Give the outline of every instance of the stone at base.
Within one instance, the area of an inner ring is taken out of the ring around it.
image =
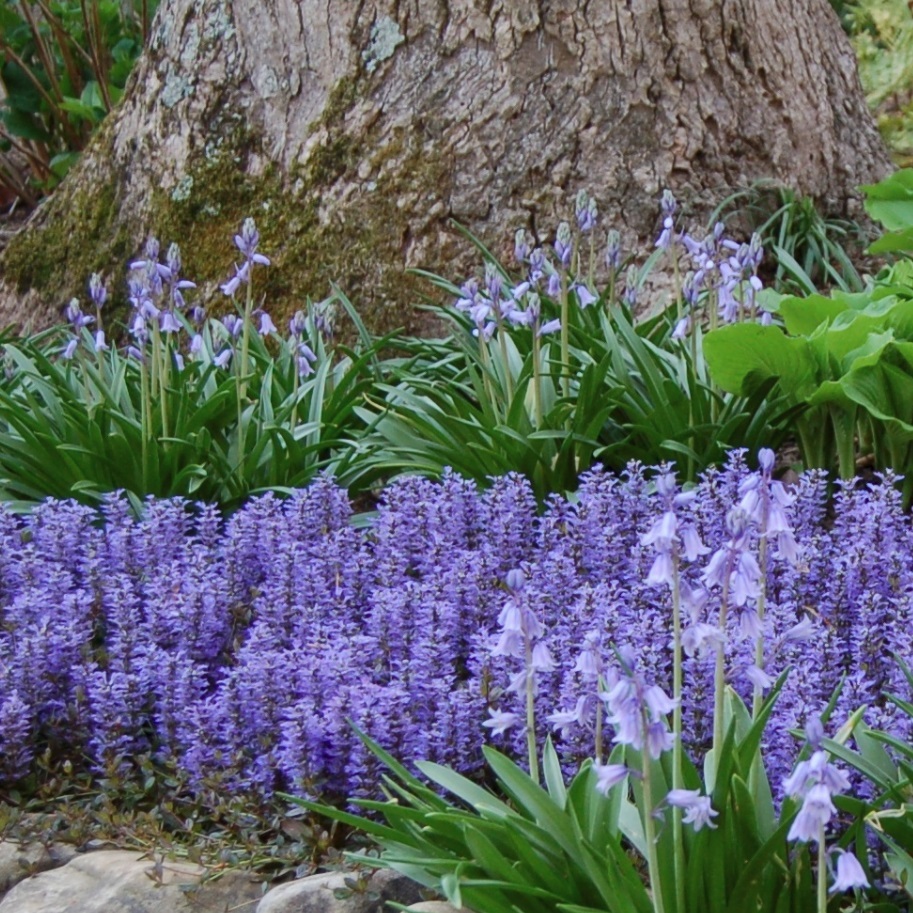
[[[66,844],[52,844],[47,846],[35,841],[24,844],[11,840],[2,840],[0,844],[0,899],[16,884],[31,876],[66,864],[76,853],[75,848]]]
[[[345,881],[352,873],[336,872],[313,875],[274,887],[265,895],[256,909],[256,913],[386,913],[388,900],[407,905],[419,898],[419,889],[417,885],[405,877],[389,870],[378,870],[364,873],[364,890],[348,890]],[[345,890],[345,897],[336,897],[336,891]]]
[[[253,883],[243,872],[228,872],[221,878],[200,884],[204,870],[196,865],[166,862],[158,869],[152,860],[130,852],[112,850],[77,855],[66,865],[23,880],[9,891],[0,903],[0,913],[223,913],[227,908],[243,913],[252,913],[262,893],[261,885]]]

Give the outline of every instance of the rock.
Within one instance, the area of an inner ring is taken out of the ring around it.
[[[110,850],[77,855],[64,866],[21,881],[0,901],[0,913],[222,913],[229,909],[245,913],[254,909],[254,904],[262,895],[262,888],[242,872],[227,872],[217,880],[200,883],[205,870],[199,866],[182,863],[155,863],[147,857],[124,851]]]
[[[366,872],[360,876],[344,872],[318,874],[274,887],[265,895],[256,909],[256,913],[384,913],[388,901],[404,904],[414,903],[420,896],[419,886],[408,878],[390,870],[378,870],[372,873]],[[364,884],[353,890],[347,886],[346,879],[362,880]],[[336,896],[337,891],[345,891],[345,896]],[[0,913],[6,913],[1,906]]]
[[[21,843],[17,841],[3,840],[0,844],[0,898],[15,885],[29,876],[65,865],[77,853],[74,847],[64,844],[51,844],[47,846],[38,842]]]

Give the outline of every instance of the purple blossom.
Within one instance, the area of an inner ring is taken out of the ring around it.
[[[714,830],[717,826],[712,820],[720,814],[711,807],[711,800],[709,796],[701,796],[697,790],[681,789],[673,789],[666,795],[666,802],[671,806],[684,809],[683,822],[694,825],[694,830],[698,831],[706,826]]]
[[[835,848],[830,851],[836,854],[835,873],[834,880],[830,889],[830,893],[838,893],[850,890],[865,888],[870,886],[866,875],[856,856],[852,853],[844,850]]]

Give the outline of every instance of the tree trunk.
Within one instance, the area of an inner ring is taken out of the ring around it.
[[[71,175],[0,259],[0,304],[8,318],[46,323],[94,269],[115,277],[149,232],[181,244],[187,273],[210,295],[231,270],[231,236],[246,215],[254,215],[273,263],[265,293],[279,313],[295,310],[308,294],[319,298],[337,281],[374,325],[415,324],[409,308],[428,287],[404,275],[403,267],[426,267],[458,280],[479,258],[450,222],[455,219],[499,253],[506,253],[519,226],[547,240],[582,187],[599,201],[603,226],[621,228],[628,244],[650,237],[657,227],[659,193],[670,186],[696,219],[733,190],[768,177],[820,199],[829,210],[846,212],[859,184],[883,176],[890,163],[862,96],[852,51],[827,0],[510,0],[162,0],[150,43],[122,102]]]

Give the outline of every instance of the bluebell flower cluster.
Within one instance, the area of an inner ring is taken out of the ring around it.
[[[867,722],[909,739],[909,722],[884,699],[886,691],[909,698],[909,685],[884,652],[913,656],[913,530],[890,476],[868,487],[844,486],[828,516],[822,473],[808,473],[787,491],[736,451],[725,468],[711,470],[683,497],[666,467],[651,471],[633,463],[621,478],[598,469],[586,473],[573,500],[554,496],[539,513],[528,482],[515,474],[498,478],[486,492],[450,473],[439,482],[405,476],[390,485],[371,524],[353,525],[349,496],[327,477],[285,499],[261,496],[225,520],[216,508],[177,500],[149,500],[141,520],[115,495],[99,513],[71,502],[46,501],[29,518],[0,510],[0,783],[11,785],[48,749],[54,761],[128,773],[143,753],[174,764],[193,784],[268,795],[279,789],[332,798],[377,793],[378,764],[354,734],[349,720],[400,758],[429,758],[471,775],[480,769],[480,747],[486,739],[523,758],[526,720],[534,718],[539,742],[550,732],[568,768],[593,754],[600,713],[606,724],[597,758],[606,788],[625,773],[601,762],[615,742],[648,743],[653,754],[670,747],[662,716],[669,710],[672,588],[664,584],[669,556],[680,566],[685,626],[712,625],[724,589],[732,602],[724,636],[705,638],[695,629],[685,663],[682,707],[686,750],[697,755],[708,748],[715,654],[722,647],[727,677],[748,701],[759,682],[751,667],[771,678],[791,667],[764,748],[772,783],[782,784],[794,768],[798,746],[787,730],[804,727],[822,711],[839,679],[847,677],[834,719],[867,703]],[[671,798],[697,826],[714,826],[706,798],[684,792]],[[517,679],[523,660],[535,656],[535,688]],[[817,784],[808,775],[800,786],[793,779],[789,791],[810,796]],[[756,612],[762,578],[765,612]]]

